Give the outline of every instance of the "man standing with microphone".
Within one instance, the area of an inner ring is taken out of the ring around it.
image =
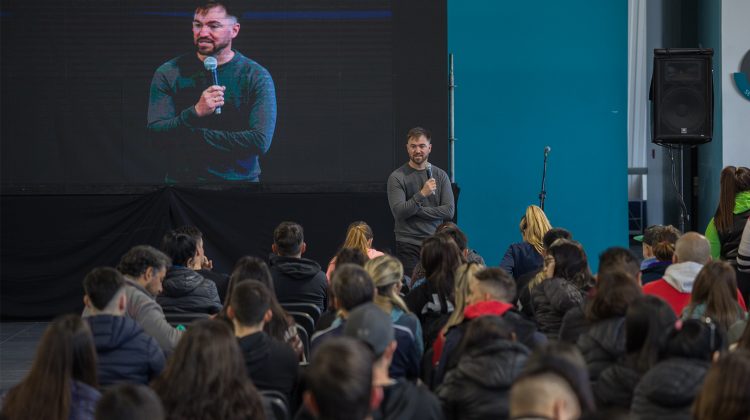
[[[429,163],[428,158],[431,151],[431,136],[429,131],[418,126],[408,131],[406,147],[410,160],[389,175],[387,192],[389,204],[395,221],[396,253],[404,266],[404,274],[411,276],[419,260],[422,241],[435,233],[436,229],[442,222],[453,218],[455,208],[451,182],[446,172]]]
[[[193,39],[197,51],[179,56],[163,64],[156,70],[151,85],[147,121],[147,128],[157,142],[165,146],[169,152],[164,182],[209,182],[233,181],[258,182],[260,173],[259,157],[267,152],[270,147],[275,127],[277,110],[274,83],[268,71],[257,63],[232,48],[232,41],[239,34],[240,24],[227,5],[227,1],[207,1],[196,8],[192,25]]]

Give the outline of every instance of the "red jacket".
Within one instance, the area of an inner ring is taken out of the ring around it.
[[[683,293],[679,291],[662,278],[656,281],[646,284],[643,288],[643,294],[658,296],[667,302],[672,308],[675,313],[678,317],[682,314],[683,309],[690,303],[690,299],[691,293]],[[737,292],[738,302],[744,312],[747,310],[745,302],[739,290]]]

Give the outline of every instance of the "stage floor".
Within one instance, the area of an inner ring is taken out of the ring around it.
[[[30,368],[35,354],[37,345],[49,322],[0,322],[0,395],[22,380]]]

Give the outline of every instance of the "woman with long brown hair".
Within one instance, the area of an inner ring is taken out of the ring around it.
[[[348,226],[345,240],[340,249],[350,248],[359,250],[369,260],[385,254],[371,247],[374,237],[371,227],[365,221],[355,221]],[[326,273],[329,283],[336,266],[336,257],[333,257],[329,263]]]
[[[101,395],[97,389],[97,375],[96,352],[92,336],[87,323],[76,315],[66,315],[57,318],[48,326],[38,346],[35,358],[29,372],[22,382],[11,389],[4,398],[0,418],[11,420],[20,419],[45,419],[60,420],[75,419],[86,420],[94,418],[95,406]]]
[[[714,216],[709,223],[706,229],[705,235],[711,246],[711,255],[713,259],[719,259],[727,261],[737,270],[737,257],[743,231],[750,215],[750,168],[742,167],[727,166],[722,170],[720,178],[720,196],[718,205]],[[738,272],[737,281],[744,298],[748,300],[750,293],[750,273]]]
[[[698,274],[693,285],[689,304],[684,310],[682,315],[683,319],[699,319],[708,316],[725,330],[728,331],[732,325],[738,321],[744,320],[746,315],[738,303],[737,296],[737,285],[735,271],[728,262],[721,261],[711,261],[705,265]]]
[[[214,320],[203,320],[192,324],[181,339],[166,368],[159,377],[152,382],[152,387],[162,400],[167,420],[178,420],[265,419],[260,395],[248,377],[243,358],[238,343],[231,330],[226,323]]]

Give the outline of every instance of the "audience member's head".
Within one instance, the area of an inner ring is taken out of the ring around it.
[[[620,247],[610,247],[603,252],[599,257],[599,273],[610,271],[621,271],[631,276],[639,285],[641,273],[639,260],[636,255],[628,249]]]
[[[702,235],[696,232],[687,232],[678,239],[676,243],[673,259],[673,262],[678,263],[692,262],[700,264],[705,264],[710,261],[711,257],[710,249],[710,245],[707,239]]]
[[[512,326],[502,318],[497,316],[488,315],[476,318],[470,322],[466,332],[459,346],[458,355],[465,355],[473,349],[484,348],[494,342],[501,340],[515,341],[516,337]]]
[[[634,368],[642,374],[649,370],[658,361],[666,346],[668,336],[665,332],[673,328],[677,319],[670,305],[660,298],[652,295],[644,295],[633,301],[627,309],[625,323],[626,345],[626,353],[632,356]]]
[[[92,336],[87,323],[76,315],[64,315],[53,320],[45,331],[37,347],[35,357],[29,372],[23,380],[6,394],[0,413],[0,417],[10,419],[68,419],[72,403],[71,389],[75,381],[97,388],[97,363],[96,352]]]
[[[580,243],[573,241],[560,239],[554,242],[547,252],[546,262],[547,277],[562,278],[572,283],[582,289],[589,287],[592,282],[592,276],[588,266],[586,253]]]
[[[153,247],[146,245],[140,245],[132,248],[121,257],[117,268],[123,275],[128,277],[143,287],[150,293],[155,296],[161,293],[163,280],[167,269],[172,263],[169,257],[162,252]]]
[[[349,337],[334,337],[323,342],[313,354],[310,364],[305,373],[305,381],[308,387],[303,397],[306,408],[318,419],[327,420],[365,420],[372,410],[378,406],[382,397],[381,390],[373,387],[373,353],[362,342]]]
[[[641,290],[640,286],[632,276],[628,273],[618,270],[610,270],[599,273],[597,283],[595,287],[596,292],[586,308],[585,315],[590,322],[594,322],[610,318],[625,316],[629,305],[635,300],[641,296]]]
[[[337,308],[341,311],[350,311],[361,304],[374,301],[375,287],[371,278],[365,269],[354,264],[343,264],[338,265],[332,276],[332,286]]]
[[[272,249],[275,254],[286,257],[300,257],[306,250],[306,245],[304,241],[304,231],[301,225],[294,222],[286,221],[279,224],[275,229],[273,233],[273,241]]]
[[[738,350],[723,357],[709,369],[700,392],[696,398],[693,407],[693,418],[697,420],[732,419],[750,419],[750,351],[744,350]]]
[[[263,410],[260,396],[248,377],[243,357],[236,339],[229,326],[224,322],[213,320],[204,320],[192,323],[179,342],[163,373],[152,382],[152,387],[161,398],[167,418],[203,418],[208,419],[263,418]]]
[[[680,231],[673,226],[669,225],[664,226],[659,225],[650,227],[644,232],[643,239],[643,255],[647,258],[655,257],[658,261],[672,261],[676,243],[681,235]]]
[[[528,359],[522,376],[533,376],[544,373],[552,373],[564,379],[572,391],[577,400],[577,406],[584,412],[589,412],[594,410],[593,392],[590,384],[587,365],[580,351],[575,345],[564,342],[551,342],[535,349]],[[513,411],[510,416],[513,417]]]
[[[455,270],[463,261],[461,252],[455,242],[448,234],[444,235],[435,235],[424,240],[422,245],[420,261],[425,270],[425,274],[427,279],[438,293],[441,304],[445,305],[448,301],[453,302],[454,280]]]
[[[464,232],[455,224],[451,222],[443,222],[436,230],[436,234],[444,234],[450,236],[455,242],[462,254],[466,257],[468,252],[468,239]]]
[[[357,307],[351,311],[348,318],[343,331],[344,336],[352,337],[359,340],[368,346],[372,352],[376,360],[380,360],[388,352],[388,365],[396,347],[395,335],[392,321],[389,315],[373,303],[366,303]]]
[[[735,269],[728,263],[724,261],[709,261],[700,271],[696,277],[691,294],[690,303],[684,312],[689,316],[693,316],[699,306],[703,306],[703,315],[709,317],[726,331],[737,321],[744,318],[744,313],[737,302],[737,285]]]
[[[560,239],[569,240],[573,240],[572,234],[567,230],[563,228],[552,228],[544,234],[542,241],[544,252],[545,254],[556,240]]]
[[[531,205],[526,208],[525,214],[521,219],[519,226],[523,239],[526,242],[533,246],[536,251],[541,255],[544,249],[543,242],[543,236],[552,228],[543,210],[539,207],[535,205]]]
[[[255,280],[250,280],[239,283],[235,288],[227,311],[228,315],[235,325],[236,332],[241,327],[259,327],[261,330],[264,323],[270,321],[272,316],[271,305],[271,293],[265,285]]]
[[[464,319],[464,309],[470,304],[469,299],[472,292],[471,285],[474,281],[474,277],[477,272],[485,268],[485,266],[481,264],[473,262],[469,262],[460,265],[456,270],[455,274],[454,297],[454,311],[450,314],[449,318],[444,327],[445,331],[454,326],[461,324]]]
[[[197,242],[193,237],[186,234],[178,233],[174,231],[170,231],[162,238],[161,248],[164,253],[171,258],[173,265],[185,267],[193,267],[198,254]]]
[[[85,277],[83,282],[84,292],[84,303],[94,313],[105,313],[113,315],[121,315],[125,313],[127,305],[127,300],[124,289],[124,280],[121,273],[114,269],[109,267],[101,267],[91,270]]]
[[[665,357],[678,357],[710,361],[718,351],[720,353],[726,350],[727,344],[726,336],[722,329],[714,322],[707,318],[703,319],[690,319],[676,322],[674,329],[669,333],[664,354]]]
[[[353,248],[343,248],[336,254],[335,259],[336,265],[349,263],[354,264],[360,266],[364,266],[365,262],[368,260],[367,255],[362,253],[359,249]]]
[[[725,233],[731,231],[734,223],[733,214],[735,207],[736,194],[741,192],[750,191],[750,168],[742,167],[727,166],[722,171],[720,177],[720,193],[719,202],[714,217],[714,222],[718,232]]]
[[[155,420],[161,420],[165,419],[164,411],[160,400],[153,390],[144,385],[136,384],[121,384],[107,390],[103,395],[97,404],[95,415],[96,420],[140,420],[144,419]]]
[[[365,221],[355,221],[348,226],[345,240],[342,246],[342,250],[346,248],[355,249],[359,251],[363,256],[366,261],[368,254],[368,250],[372,247],[372,243],[374,236],[372,229]],[[339,261],[337,256],[336,261],[338,265]]]
[[[397,308],[407,313],[409,312],[408,307],[400,296],[399,293],[402,286],[403,274],[403,267],[400,261],[395,257],[388,255],[383,255],[367,261],[364,265],[364,268],[370,276],[376,289],[375,303],[382,309],[390,314],[392,308]]]
[[[196,226],[188,225],[184,225],[179,227],[174,230],[175,233],[184,234],[189,236],[193,238],[196,242],[197,249],[198,255],[201,259],[205,256],[204,243],[204,238],[203,234]]]
[[[499,301],[509,303],[513,300],[516,290],[516,285],[514,279],[504,269],[493,267],[488,267],[480,270],[475,273],[469,281],[469,287],[471,291],[468,301],[469,305],[485,301]]]

